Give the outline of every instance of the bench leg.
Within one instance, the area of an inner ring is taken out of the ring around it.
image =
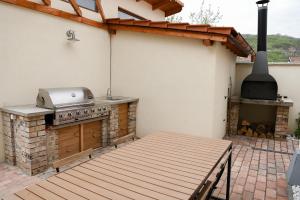
[[[230,152],[230,154],[228,158],[228,163],[226,164],[228,164],[227,168],[228,166],[227,173],[227,177],[226,192],[226,200],[229,200],[230,198],[230,190],[231,174],[231,169],[232,155],[232,151],[231,151]],[[230,149],[231,150],[232,148],[232,145]]]

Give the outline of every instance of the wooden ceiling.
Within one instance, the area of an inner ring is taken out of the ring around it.
[[[165,16],[167,17],[174,14],[179,13],[182,9],[184,5],[181,1],[177,0],[143,0],[144,1],[152,5],[152,9],[154,10],[159,9],[165,12]],[[138,2],[142,0],[140,0],[136,0]]]
[[[187,23],[172,23],[165,21],[157,21],[143,20],[123,19],[115,18],[113,19],[107,19],[106,22],[108,25],[108,29],[112,31],[122,30],[156,34],[181,37],[198,39],[202,40],[205,46],[211,46],[215,41],[219,42],[231,51],[237,55],[242,57],[246,57],[250,54],[255,55],[254,51],[244,38],[232,27],[213,27],[209,25],[204,24],[196,25],[191,25]]]

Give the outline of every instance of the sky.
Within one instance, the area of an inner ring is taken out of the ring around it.
[[[212,7],[215,10],[219,9],[223,17],[216,25],[219,26],[230,26],[234,27],[237,31],[243,34],[257,34],[257,11],[256,0],[205,0],[205,4],[207,7],[210,3]],[[300,38],[300,0],[270,0],[269,6],[268,21],[268,34],[278,34],[287,35],[295,37]],[[181,0],[184,4],[183,10],[181,14],[184,18],[184,21],[187,21],[189,13],[197,10],[195,9],[200,8],[201,0]]]

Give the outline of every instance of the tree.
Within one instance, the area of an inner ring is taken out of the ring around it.
[[[201,0],[200,8],[198,9],[197,10],[197,11],[189,13],[188,19],[189,17],[189,23],[194,24],[214,24],[219,22],[222,18],[219,8],[216,10],[212,9],[211,3],[207,6],[206,7],[205,0]],[[181,15],[182,14],[176,14],[167,18],[167,21],[174,22],[181,22],[183,18]]]
[[[201,5],[199,10],[195,12],[191,12],[189,16],[190,23],[195,24],[214,24],[219,22],[222,18],[219,8],[217,10],[213,10],[210,3],[207,8],[204,1],[206,0],[202,0]]]

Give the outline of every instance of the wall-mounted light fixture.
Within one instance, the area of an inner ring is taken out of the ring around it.
[[[79,41],[80,41],[80,40],[76,38],[75,33],[76,32],[72,30],[68,30],[66,33],[67,36],[69,41],[75,41],[73,42]]]

